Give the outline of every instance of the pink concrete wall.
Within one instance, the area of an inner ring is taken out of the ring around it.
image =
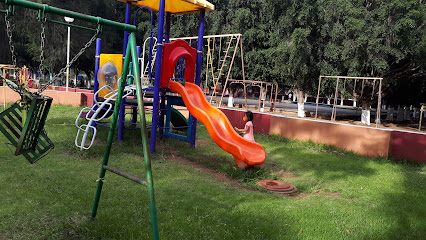
[[[86,106],[92,106],[93,102],[93,93],[87,92],[75,92],[75,88],[73,92],[67,92],[51,90],[45,90],[42,94],[53,98],[52,104],[56,105],[57,104],[65,105],[69,105],[77,107]],[[3,93],[3,86],[0,89],[0,102],[4,102],[4,96],[6,96],[6,102],[14,102],[20,99],[20,95],[10,89],[11,88],[6,87]],[[36,91],[35,89],[31,91]],[[90,90],[85,90],[88,91]]]
[[[7,104],[9,102],[14,102],[20,99],[20,98],[19,94],[15,92],[9,88],[8,87],[4,88],[3,89],[3,85],[0,90],[0,102],[4,102],[5,99]]]
[[[310,140],[319,144],[326,144],[331,145],[366,156],[372,157],[381,156],[388,157],[391,132],[378,129],[356,126],[317,121],[283,117],[272,116],[271,121],[270,134],[276,134],[287,138],[305,141]]]
[[[382,156],[387,158],[406,159],[417,162],[426,163],[426,134],[407,132],[402,131],[378,129],[369,127],[341,124],[329,122],[295,118],[258,113],[254,113],[254,124],[256,133],[276,134],[287,138],[305,141],[310,140],[316,143],[332,145],[362,155],[371,157]],[[222,108],[220,108],[227,116],[232,124],[240,128],[244,127],[243,117],[245,111]]]
[[[355,152],[359,154],[372,157],[377,156],[392,157],[398,159],[406,159],[418,162],[426,162],[426,135],[408,132],[379,129],[326,122],[294,118],[258,113],[254,113],[254,129],[255,133],[276,134],[290,139],[305,140],[311,140],[316,143],[333,145],[333,146]],[[46,90],[43,94],[53,98],[53,104],[58,104],[69,105],[78,107],[85,106],[91,106],[93,102],[93,94],[91,91],[69,92]],[[226,114],[232,125],[240,128],[244,128],[244,123],[243,118],[245,111],[221,108],[219,109]],[[9,88],[5,88],[6,102],[14,102],[21,97]],[[3,87],[0,87],[0,103],[4,100]]]
[[[426,134],[412,133],[413,132],[392,131],[392,137],[390,151],[393,158],[400,159],[407,159],[418,162],[426,163]]]

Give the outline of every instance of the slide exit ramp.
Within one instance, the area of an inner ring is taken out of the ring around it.
[[[226,115],[218,109],[209,104],[201,88],[194,84],[188,82],[184,85],[174,81],[170,81],[169,86],[170,90],[181,95],[187,108],[191,114],[205,125],[210,135],[217,145],[225,151],[232,154],[237,164],[241,168],[248,168],[253,166],[262,164],[265,160],[266,154],[264,148],[259,144],[255,142],[249,141],[240,136],[234,129]]]

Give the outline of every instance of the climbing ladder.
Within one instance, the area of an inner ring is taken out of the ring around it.
[[[157,38],[153,37],[152,37],[154,41],[153,45],[152,54],[151,64],[149,64],[150,59],[149,58],[148,56],[148,60],[146,66],[144,66],[145,62],[145,45],[147,40],[149,40],[149,38],[146,39],[143,46],[143,51],[142,56],[143,56],[141,60],[142,65],[142,69],[144,69],[143,76],[144,79],[150,80],[149,77],[149,72],[153,73],[152,72],[154,68],[156,57],[156,50]],[[149,70],[149,66],[151,65],[151,67]],[[148,84],[143,84],[146,85]]]
[[[214,60],[212,54],[212,50],[214,53],[214,41],[213,44],[213,50],[210,46],[210,38],[208,38],[207,41],[207,49],[208,47],[207,54],[207,62],[206,67],[207,65],[206,74],[205,89],[209,88],[208,87],[208,75],[209,69],[210,69],[212,77],[212,81],[214,85],[215,83],[214,69],[213,62]]]
[[[210,104],[212,101],[213,97],[215,97],[217,103],[217,96],[216,89],[221,77],[222,76],[224,75],[223,71],[226,66],[228,66],[226,63],[228,58],[230,57],[230,51],[232,48],[231,46],[233,41],[239,39],[239,36],[237,36],[231,35],[229,42],[227,43],[227,47],[225,51],[224,50],[225,55],[223,58],[223,59],[218,60],[222,63],[217,77],[216,76],[213,83],[214,85],[214,89],[212,95],[212,96],[210,99]],[[231,69],[232,68],[229,68],[229,73]],[[236,47],[238,46],[237,44]]]

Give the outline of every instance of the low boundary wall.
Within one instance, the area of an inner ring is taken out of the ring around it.
[[[69,88],[68,92],[65,91],[65,88],[61,87],[49,87],[53,90],[45,90],[42,95],[48,96],[53,98],[52,104],[57,105],[57,104],[66,105],[70,105],[76,107],[91,105],[93,104],[93,90],[89,90]],[[6,102],[14,102],[20,99],[19,94],[15,92],[11,89],[7,87],[4,90],[2,85],[0,88],[0,102],[4,101],[6,95]],[[37,91],[37,89],[31,89],[31,91]]]
[[[417,162],[426,163],[426,134],[413,132],[388,129],[381,129],[370,127],[336,123],[324,121],[289,117],[278,115],[262,113],[254,113],[254,131],[257,133],[276,134],[287,138],[306,141],[310,140],[316,143],[332,145],[362,155],[370,157],[382,156],[386,158],[401,159],[406,159]],[[219,108],[225,114],[233,125],[239,127],[243,127],[243,117],[245,111],[225,108]]]
[[[386,158],[402,159],[406,159],[417,162],[426,163],[426,134],[413,132],[387,129],[380,129],[369,127],[335,123],[331,122],[316,120],[289,117],[278,115],[254,112],[254,131],[258,133],[279,135],[286,138],[306,141],[310,140],[316,143],[331,145],[366,156],[371,157],[382,156]],[[92,105],[93,101],[93,91],[69,88],[69,92],[61,91],[56,90],[66,90],[54,87],[55,90],[47,90],[42,93],[53,98],[53,104],[69,105],[77,107]],[[243,118],[245,111],[225,108],[219,108],[225,114],[233,125],[240,128],[244,128]],[[6,102],[14,102],[20,99],[20,95],[7,87],[5,89]],[[4,101],[3,87],[0,87],[0,101]]]

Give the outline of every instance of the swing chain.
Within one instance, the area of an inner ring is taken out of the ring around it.
[[[42,73],[44,60],[45,60],[44,55],[45,38],[46,38],[45,32],[45,28],[44,21],[42,21],[41,26],[42,29],[41,33],[41,37],[40,54],[40,63],[39,68],[40,74]]]
[[[96,39],[98,35],[101,31],[101,29],[99,26],[98,29],[92,37],[85,45],[72,59],[68,64],[59,71],[59,73],[55,74],[49,82],[45,85],[39,89],[37,93],[40,94],[45,90],[53,83],[56,78],[62,75],[66,72],[66,69],[70,67],[86,50],[86,49],[90,47],[91,45]]]
[[[17,62],[14,50],[14,48],[12,40],[12,34],[11,25],[8,16],[8,14],[5,15],[6,29],[7,35],[9,39],[9,44],[12,60],[14,66],[16,66]]]

